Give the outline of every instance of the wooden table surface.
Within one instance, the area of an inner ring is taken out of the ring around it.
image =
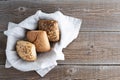
[[[65,0],[49,0],[18,0],[0,0],[0,80],[120,80],[120,1],[118,0]],[[40,77],[37,73],[33,71],[27,72],[22,72],[17,70],[13,68],[7,69],[4,66],[6,58],[5,53],[6,44],[7,38],[3,33],[7,28],[7,26],[9,21],[13,22],[18,23],[29,16],[35,13],[39,9],[43,10],[42,11],[50,13],[59,10],[65,14],[71,16],[82,19],[83,20],[79,34],[78,38],[71,43],[68,47],[63,50],[66,59],[63,61],[58,61],[59,65],[52,70],[43,78]]]

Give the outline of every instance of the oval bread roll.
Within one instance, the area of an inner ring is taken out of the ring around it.
[[[46,31],[37,30],[35,31],[28,31],[27,33],[27,37],[28,41],[29,41],[35,44],[36,50],[38,52],[46,52],[50,50],[50,45],[47,35]]]
[[[18,54],[23,60],[30,61],[35,61],[37,58],[36,50],[35,49],[35,45],[27,41],[25,41],[19,40],[21,41],[17,41],[16,49]]]

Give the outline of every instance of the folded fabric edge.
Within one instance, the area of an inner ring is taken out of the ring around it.
[[[53,69],[56,65],[53,65],[44,69],[42,69],[34,70],[42,77],[44,77],[49,71]]]
[[[8,31],[9,29],[16,27],[15,25],[17,25],[16,23],[13,23],[13,22],[8,22]],[[14,26],[13,25],[14,25]]]
[[[12,67],[12,66],[6,58],[5,67],[5,68],[9,68]]]
[[[36,15],[37,14],[38,15],[42,13],[43,14],[49,15],[58,13],[61,14],[62,14],[59,10],[52,13],[46,13],[41,10],[39,10],[34,14]]]
[[[7,31],[15,27],[15,25],[18,25],[12,22],[8,22],[8,30],[4,31],[4,35],[8,36],[8,35]]]
[[[14,26],[18,24],[12,22],[8,22],[8,30],[4,31],[4,35],[8,36],[7,31],[10,30],[10,29],[16,27]],[[12,67],[12,66],[8,60],[6,58],[5,67],[5,68],[9,68]]]

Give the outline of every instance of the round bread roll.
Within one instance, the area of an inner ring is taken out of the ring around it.
[[[17,40],[16,49],[18,54],[23,60],[30,61],[35,61],[37,59],[36,48],[35,50],[35,45],[27,41],[25,41],[19,40],[18,42]]]
[[[27,37],[28,41],[29,41],[35,44],[36,50],[38,52],[46,52],[50,51],[50,45],[47,35],[46,31],[37,30],[35,31],[28,31],[27,33]]]

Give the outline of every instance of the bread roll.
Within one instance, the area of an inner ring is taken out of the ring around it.
[[[39,20],[38,25],[39,23],[39,30],[43,30],[47,32],[48,37],[49,41],[53,41],[54,42],[59,40],[59,36],[60,34],[58,24],[58,22],[54,20]]]
[[[35,45],[27,41],[23,41],[19,40],[21,41],[17,41],[16,48],[16,50],[18,54],[23,60],[30,61],[35,61],[37,58],[36,52]]]
[[[28,41],[29,41],[35,44],[36,50],[38,52],[46,52],[50,50],[50,44],[47,36],[46,31],[36,30],[38,31],[28,31],[27,33],[27,37]]]

